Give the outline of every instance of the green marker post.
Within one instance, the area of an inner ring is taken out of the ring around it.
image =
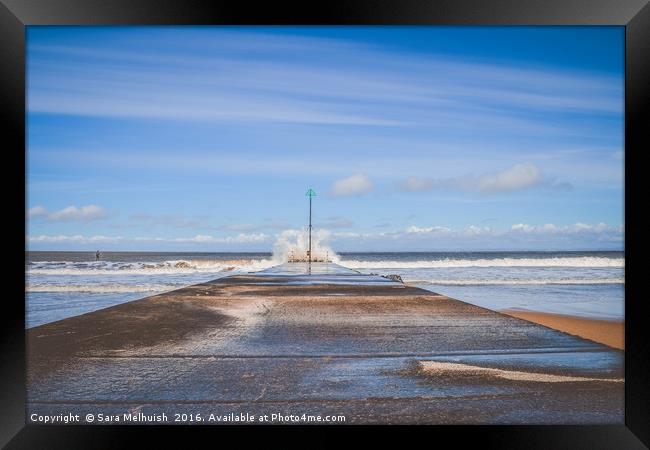
[[[310,265],[311,263],[311,244],[312,222],[312,197],[316,196],[316,192],[313,189],[309,188],[306,194],[309,198],[309,236],[308,261]]]

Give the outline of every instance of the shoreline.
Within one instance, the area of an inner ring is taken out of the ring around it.
[[[520,310],[506,309],[498,312],[514,317],[545,326],[550,328],[597,342],[616,349],[625,350],[624,341],[624,321],[598,319],[594,319],[576,316],[527,310]]]

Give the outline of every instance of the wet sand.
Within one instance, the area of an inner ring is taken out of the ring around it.
[[[539,324],[574,335],[600,343],[618,349],[624,350],[624,322],[593,319],[588,318],[564,315],[531,311],[515,310],[504,310],[503,313],[525,320]]]
[[[133,410],[146,414],[271,414],[344,415],[345,423],[374,424],[623,424],[623,353],[596,343],[427,291],[327,264],[316,265],[310,275],[298,263],[254,274],[227,277],[32,328],[27,330],[27,409],[30,414],[88,413],[123,414]]]

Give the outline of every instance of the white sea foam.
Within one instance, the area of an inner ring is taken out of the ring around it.
[[[484,259],[450,259],[403,261],[387,260],[371,261],[342,259],[338,262],[345,267],[359,269],[395,269],[448,268],[483,267],[563,267],[596,268],[602,267],[609,268],[624,268],[624,258],[592,257],[586,256],[584,257],[526,258],[506,258]]]
[[[473,279],[441,279],[419,280],[405,280],[408,284],[417,285],[435,285],[458,286],[471,286],[494,285],[586,285],[609,284],[624,284],[624,278],[595,278],[591,279],[501,279],[491,279],[487,280]]]
[[[77,263],[71,262],[51,262],[45,261],[35,262],[27,268],[28,275],[68,275],[83,276],[106,275],[146,275],[214,273],[236,271],[253,271],[262,270],[278,263],[274,260],[268,259],[241,259],[237,260],[173,260],[161,262],[134,262],[130,263],[110,262]]]

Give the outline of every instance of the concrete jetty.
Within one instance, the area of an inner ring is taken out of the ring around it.
[[[236,423],[244,417],[269,417],[268,423],[325,423],[328,416],[336,416],[336,423],[503,424],[529,423],[596,424],[623,424],[623,353],[609,347],[378,276],[366,275],[329,263],[299,264],[285,264],[260,272],[230,276],[32,328],[27,330],[28,416],[72,413],[97,416],[98,412],[106,415],[141,414],[153,421],[164,413],[172,424],[179,413],[181,421],[202,424]],[[202,420],[191,420],[197,413]]]

